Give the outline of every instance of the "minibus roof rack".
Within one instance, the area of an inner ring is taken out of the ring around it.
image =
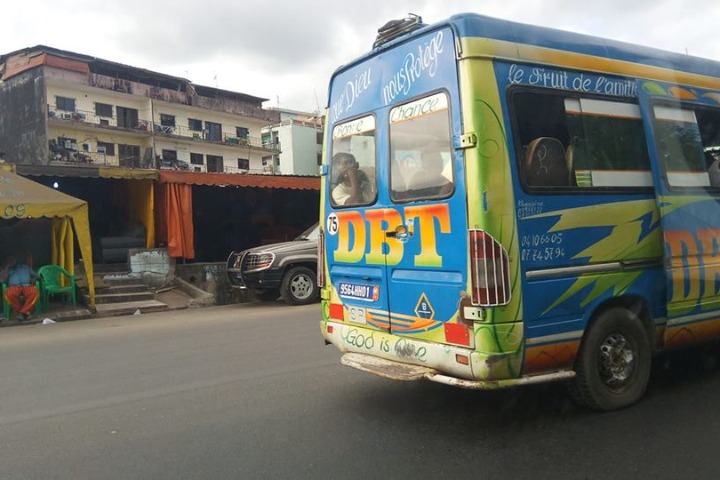
[[[407,17],[401,19],[391,20],[378,29],[378,34],[374,43],[373,44],[373,49],[383,45],[389,41],[424,26],[422,19],[419,15],[409,13]]]

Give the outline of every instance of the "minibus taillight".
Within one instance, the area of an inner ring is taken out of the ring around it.
[[[509,279],[508,256],[505,250],[492,236],[481,230],[469,230],[469,237],[471,268],[471,300],[474,305],[489,306],[506,305],[510,299],[510,284]]]
[[[325,280],[324,271],[325,259],[324,261],[325,243],[325,238],[322,226],[319,230],[318,242],[318,246],[317,273],[317,279],[318,287],[320,288],[324,287]]]

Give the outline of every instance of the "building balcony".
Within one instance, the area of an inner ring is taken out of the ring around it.
[[[179,139],[212,143],[222,145],[243,147],[275,153],[280,153],[280,145],[276,143],[267,143],[258,137],[241,137],[204,130],[194,130],[187,127],[175,125],[163,125],[159,123],[154,123],[144,119],[131,120],[114,116],[99,116],[95,112],[78,110],[72,111],[59,110],[53,106],[48,106],[48,121],[54,123],[69,123],[79,127],[91,128],[118,129],[126,131],[133,131],[147,135],[164,136]]]
[[[146,164],[141,157],[133,156],[126,156],[110,155],[100,152],[91,152],[72,150],[67,150],[63,151],[50,152],[49,164],[53,164],[71,166],[104,166],[132,168],[143,168],[154,169],[157,167],[152,163]]]
[[[249,147],[253,149],[260,149],[266,151],[275,151],[279,149],[279,145],[263,143],[262,139],[258,137],[239,137],[227,134],[221,134],[205,130],[194,130],[187,127],[176,125],[163,125],[155,123],[153,126],[153,132],[157,135],[166,136],[178,139],[187,139],[195,141],[232,146],[245,147]]]
[[[135,156],[119,156],[116,152],[113,156],[102,152],[90,152],[82,150],[68,149],[55,147],[50,153],[49,165],[60,165],[72,167],[89,166],[100,166],[149,169],[163,170],[196,171],[215,173],[250,175],[271,175],[280,173],[273,166],[269,165],[258,168],[249,168],[245,169],[234,166],[225,165],[213,166],[203,164],[199,165],[191,164],[175,158],[165,158],[158,156],[152,161]]]
[[[152,123],[147,120],[141,119],[133,119],[103,116],[99,116],[95,112],[78,110],[72,111],[59,110],[53,106],[48,106],[48,119],[50,122],[71,123],[80,126],[85,126],[129,130],[133,130],[139,132],[144,132],[149,134],[149,127]]]

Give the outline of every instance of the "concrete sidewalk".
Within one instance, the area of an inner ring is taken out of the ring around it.
[[[155,311],[163,311],[185,309],[189,307],[192,297],[179,288],[172,288],[155,294],[155,300],[136,302],[128,302],[117,304],[96,305],[96,313],[91,312],[85,305],[78,305],[74,308],[71,304],[55,303],[51,304],[49,312],[33,313],[29,321],[18,322],[13,314],[9,320],[0,316],[0,327],[36,324],[41,324],[46,319],[58,322],[117,316],[133,315],[137,311],[147,313]]]

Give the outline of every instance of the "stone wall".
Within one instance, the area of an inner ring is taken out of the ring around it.
[[[242,291],[231,287],[226,274],[226,266],[225,262],[212,262],[200,263],[182,264],[176,264],[175,271],[175,275],[194,286],[214,295],[216,300],[216,305],[222,305],[249,301],[249,296],[246,291]]]

